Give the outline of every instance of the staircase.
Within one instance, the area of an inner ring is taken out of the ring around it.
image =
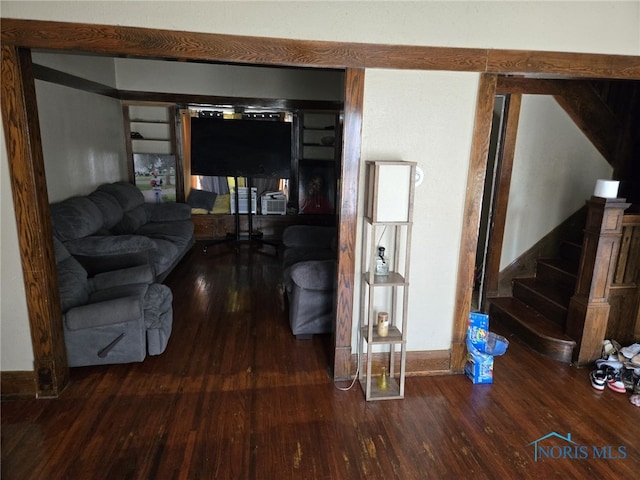
[[[581,241],[565,240],[560,246],[558,256],[553,258],[539,258],[536,262],[536,269],[534,277],[514,278],[512,282],[512,297],[491,297],[487,299],[492,322],[496,321],[518,337],[533,349],[541,354],[566,363],[570,363],[576,342],[564,333],[569,301],[575,290],[576,279],[581,253]]]

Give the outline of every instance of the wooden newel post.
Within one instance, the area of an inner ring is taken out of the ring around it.
[[[614,198],[604,198],[592,196],[587,202],[588,210],[581,257],[575,293],[570,301],[566,327],[566,333],[578,343],[573,354],[573,363],[578,366],[585,366],[600,358],[610,310],[609,292],[615,270],[620,243],[624,210],[630,206],[624,199]]]

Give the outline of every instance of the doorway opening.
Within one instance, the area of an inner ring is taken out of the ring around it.
[[[486,172],[483,191],[479,229],[474,274],[474,284],[471,307],[472,311],[484,311],[487,295],[486,288],[488,271],[487,267],[497,192],[500,167],[503,150],[506,113],[508,105],[508,95],[496,95],[495,98]]]

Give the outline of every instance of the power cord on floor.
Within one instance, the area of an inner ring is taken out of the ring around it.
[[[334,384],[335,388],[341,391],[349,391],[355,384],[359,377],[360,365],[360,348],[358,348],[357,359],[357,367],[354,378],[353,379],[351,383],[348,387],[341,387],[335,384],[335,381]],[[358,328],[357,337],[357,344],[359,347],[360,343],[360,332]]]

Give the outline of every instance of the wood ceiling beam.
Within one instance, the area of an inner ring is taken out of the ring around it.
[[[126,56],[177,60],[321,68],[379,68],[478,72],[502,74],[523,74],[553,77],[640,79],[640,56],[513,50],[421,46],[302,40],[190,32],[143,28],[16,19],[2,19],[1,42],[19,47],[50,50],[67,50],[115,56]]]
[[[595,147],[613,167],[617,168],[623,159],[618,157],[617,146],[623,127],[620,121],[606,105],[589,82],[569,82],[561,87],[561,92],[554,97],[558,103],[567,113]]]

